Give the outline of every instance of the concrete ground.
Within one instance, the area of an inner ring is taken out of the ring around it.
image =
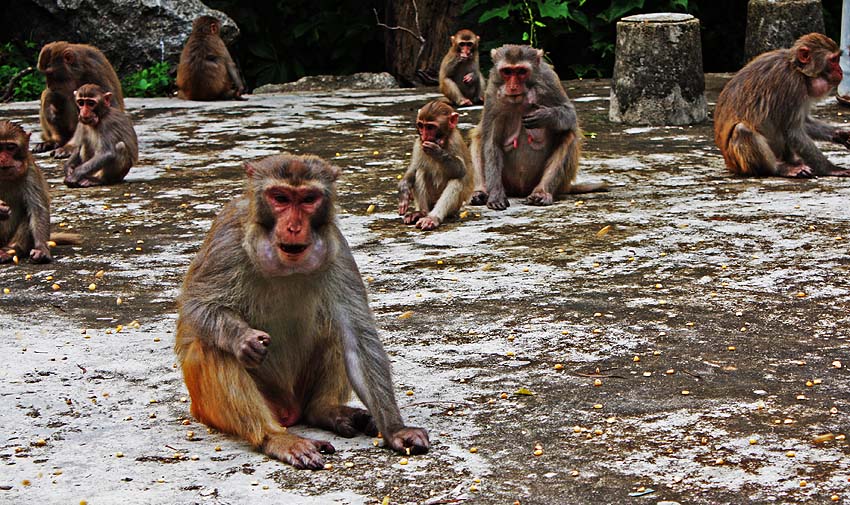
[[[644,128],[608,124],[608,81],[585,80],[566,83],[587,135],[580,181],[608,181],[611,192],[569,197],[548,208],[530,207],[515,198],[504,213],[478,207],[431,233],[405,227],[395,213],[396,184],[408,161],[416,108],[437,94],[414,90],[256,95],[243,102],[193,103],[170,99],[128,99],[141,144],[141,161],[124,184],[108,188],[68,189],[61,184],[60,163],[43,155],[37,159],[52,185],[54,229],[79,232],[86,241],[79,247],[58,247],[53,265],[0,265],[0,354],[8,356],[0,372],[0,502],[113,504],[398,503],[597,504],[850,503],[850,447],[843,434],[850,430],[850,351],[848,347],[850,271],[850,179],[748,180],[729,176],[713,143],[710,123],[692,127]],[[337,449],[328,471],[300,471],[264,457],[241,441],[207,429],[190,418],[186,391],[172,355],[175,302],[182,276],[218,210],[242,189],[241,162],[284,151],[326,156],[344,169],[339,185],[340,222],[368,284],[381,335],[393,360],[397,395],[407,422],[430,429],[433,451],[403,464],[399,455],[375,446],[369,437],[344,439],[301,427],[294,430],[331,440]],[[0,118],[19,120],[38,137],[37,103],[3,104]],[[816,116],[843,123],[848,115],[830,100],[816,108]],[[850,167],[850,153],[838,147],[822,146],[836,163]],[[462,111],[461,126],[468,129],[479,118],[480,108]],[[708,79],[712,107],[723,78]]]

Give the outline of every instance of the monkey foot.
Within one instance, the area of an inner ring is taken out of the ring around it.
[[[793,165],[786,163],[779,163],[776,168],[777,172],[777,175],[784,177],[795,178],[808,178],[813,176],[812,170],[808,165],[802,164]]]
[[[416,211],[414,212],[410,212],[406,213],[403,217],[403,223],[409,225],[416,224],[419,219],[428,215],[424,212],[420,211]]]
[[[268,437],[262,446],[262,451],[269,456],[289,464],[298,469],[305,469],[318,470],[324,468],[325,461],[322,454],[331,454],[335,452],[334,448],[329,442],[298,437],[288,434]]]
[[[531,193],[526,199],[526,203],[530,205],[541,206],[546,206],[554,204],[554,198],[552,194],[541,190],[538,190]]]
[[[434,230],[440,225],[440,221],[429,216],[425,216],[418,220],[416,224],[416,227],[426,231]]]
[[[471,198],[470,204],[475,206],[486,205],[488,198],[488,194],[483,191],[475,191]]]
[[[829,176],[846,177],[850,177],[850,169],[841,169],[837,170],[833,170],[825,174],[825,175]]]
[[[33,248],[30,252],[30,259],[33,263],[37,263],[41,264],[48,263],[52,262],[52,258],[48,249],[45,247],[43,248]]]
[[[498,197],[494,197],[491,195],[487,201],[487,207],[494,210],[504,210],[508,208],[510,204],[506,196]]]
[[[386,437],[386,441],[390,448],[398,452],[406,454],[422,454],[427,453],[430,447],[429,437],[427,431],[421,428],[411,427],[405,427]]]

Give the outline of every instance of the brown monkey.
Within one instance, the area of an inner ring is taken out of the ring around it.
[[[79,244],[79,236],[72,234],[58,234],[50,235],[49,197],[47,184],[40,170],[36,165],[29,150],[29,141],[30,135],[19,126],[3,120],[0,124],[0,264],[12,261],[14,256],[28,256],[33,263],[49,263],[52,259],[47,242],[51,239],[59,243],[70,244]]]
[[[810,117],[810,107],[812,102],[827,95],[842,79],[842,70],[839,64],[841,51],[834,41],[820,33],[810,33],[799,38],[792,48],[767,52],[754,59],[734,76],[725,86],[718,98],[714,116],[715,142],[723,155],[727,168],[736,175],[749,176],[809,177],[814,176],[850,176],[850,170],[839,168],[829,161],[816,145],[815,140],[828,141],[850,147],[850,130],[842,130]]]
[[[114,69],[102,52],[95,47],[83,44],[73,44],[63,41],[46,44],[41,50],[38,61],[38,68],[45,76],[47,86],[41,96],[40,122],[42,142],[33,147],[33,152],[39,153],[62,147],[70,140],[75,131],[77,123],[77,110],[72,93],[84,83],[95,83],[113,94],[113,105],[124,111],[124,102],[121,85]],[[67,154],[60,150],[57,155]]]
[[[485,204],[492,209],[503,210],[509,206],[508,196],[527,196],[526,203],[533,205],[551,205],[558,193],[577,193],[606,190],[603,184],[573,185],[579,164],[581,134],[574,108],[553,68],[542,60],[543,51],[528,46],[506,45],[490,52],[494,65],[489,78],[481,120],[471,134],[473,164],[476,171],[476,190],[473,194],[472,203],[479,205]]]
[[[178,97],[182,99],[203,101],[240,98],[244,91],[244,84],[223,40],[220,36],[220,21],[213,16],[201,16],[194,21],[192,31],[182,51],[177,72]]]
[[[79,121],[72,142],[74,150],[64,166],[65,177],[64,182],[68,187],[84,187],[115,184],[123,180],[132,165],[138,161],[138,143],[131,119],[126,113],[111,106],[113,95],[94,84],[85,84],[73,93],[79,110]]]
[[[464,106],[482,103],[485,83],[479,67],[479,56],[478,49],[480,37],[471,31],[464,28],[451,37],[451,46],[442,61],[439,71],[439,89],[455,106]]]
[[[264,453],[299,468],[321,469],[325,463],[322,454],[335,452],[329,442],[302,438],[288,432],[285,428],[300,421],[350,438],[359,432],[374,436],[380,430],[386,443],[394,450],[424,453],[430,447],[426,430],[405,426],[395,399],[388,357],[381,344],[367,300],[365,288],[350,250],[335,222],[335,182],[339,170],[318,157],[282,154],[245,164],[247,175],[246,193],[223,208],[187,273],[179,300],[175,348],[192,401],[191,412],[199,420],[222,431],[242,437]],[[369,411],[347,406],[352,387]]]
[[[457,129],[458,115],[445,101],[437,100],[428,103],[419,110],[416,125],[419,136],[414,142],[410,166],[399,184],[399,212],[405,224],[413,224],[424,230],[434,230],[450,215],[456,214],[463,204],[467,202],[472,190],[473,182],[470,153],[461,135]],[[415,201],[416,211],[409,211],[411,200]]]

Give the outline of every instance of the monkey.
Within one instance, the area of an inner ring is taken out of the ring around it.
[[[223,40],[220,36],[220,21],[213,16],[201,16],[194,21],[191,33],[181,53],[177,74],[178,97],[182,99],[204,101],[227,99],[240,99],[245,90],[244,84]]]
[[[472,205],[487,205],[490,209],[503,210],[509,206],[508,196],[526,196],[526,203],[532,205],[552,205],[558,193],[581,193],[607,190],[604,184],[572,184],[578,172],[582,135],[575,110],[553,68],[542,60],[543,51],[529,46],[505,45],[490,52],[494,66],[490,72],[481,119],[477,127],[471,133],[472,160],[475,170],[476,187],[471,200]]]
[[[74,102],[73,92],[82,85],[88,83],[96,84],[113,95],[113,105],[123,111],[124,101],[122,89],[116,72],[104,54],[98,49],[92,46],[83,44],[72,44],[62,41],[45,44],[39,55],[37,67],[44,74],[47,85],[41,96],[40,119],[42,141],[33,147],[34,154],[59,149],[53,154],[58,157],[64,157],[72,149],[64,147],[70,140],[75,131],[77,123],[77,109]]]
[[[456,214],[471,194],[473,184],[470,153],[457,127],[459,115],[445,101],[435,100],[422,107],[418,112],[416,124],[419,137],[414,141],[411,162],[408,169],[399,184],[399,212],[405,224],[414,224],[423,230],[434,230],[450,215]],[[417,211],[409,211],[411,200],[415,201]]]
[[[0,121],[0,263],[9,263],[17,256],[28,256],[32,263],[49,263],[53,259],[48,246],[50,240],[63,244],[80,244],[79,236],[75,234],[50,234],[50,202],[47,183],[41,171],[36,165],[29,149],[30,133],[23,130],[20,126],[7,121]]]
[[[450,38],[452,45],[442,60],[439,72],[439,90],[456,106],[465,106],[482,103],[483,99],[482,94],[485,87],[485,82],[479,67],[479,55],[478,50],[480,37],[468,29],[462,29]]]
[[[69,187],[85,187],[115,184],[122,181],[134,163],[138,162],[138,140],[131,120],[127,114],[121,110],[112,108],[112,93],[104,90],[96,84],[85,84],[74,92],[76,104],[79,108],[79,121],[71,143],[75,148],[64,165],[64,183]]]
[[[771,51],[758,56],[737,73],[724,87],[717,100],[714,118],[714,138],[729,171],[738,176],[775,176],[795,178],[818,176],[850,176],[850,170],[840,168],[829,161],[813,141],[830,141],[850,148],[850,130],[843,130],[811,117],[810,108],[813,102],[826,96],[842,79],[842,70],[838,62],[842,52],[836,43],[826,36],[818,33],[810,33],[799,38],[791,48]]]
[[[347,242],[337,226],[335,217],[336,181],[340,170],[317,156],[283,153],[245,164],[246,192],[223,207],[187,272],[178,301],[178,319],[174,346],[191,399],[191,412],[196,419],[218,430],[239,436],[269,456],[299,468],[322,469],[325,454],[335,452],[329,442],[298,437],[285,429],[299,421],[349,437],[362,433],[373,436],[380,432],[389,448],[414,454],[427,452],[430,444],[426,429],[405,426],[394,396],[389,360],[379,338],[362,279]],[[353,388],[368,410],[346,406]]]

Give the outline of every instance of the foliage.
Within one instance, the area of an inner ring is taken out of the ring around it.
[[[10,42],[0,45],[0,94],[4,93],[7,85],[14,76],[27,67],[35,68],[40,48],[31,41],[16,43]],[[12,99],[16,101],[33,100],[39,99],[41,93],[45,87],[45,81],[43,75],[37,71],[33,71],[20,79],[14,88]]]
[[[131,74],[124,77],[121,84],[123,89],[124,95],[130,97],[146,97],[167,96],[174,86],[174,80],[170,74],[170,65],[166,62],[160,62],[152,66]]]
[[[487,37],[483,49],[497,47],[505,43],[522,43],[543,48],[558,48],[559,52],[568,49],[569,59],[562,59],[575,76],[603,76],[612,67],[616,36],[615,28],[617,20],[627,15],[643,12],[657,12],[694,11],[693,0],[615,0],[591,2],[580,0],[466,0],[463,9],[464,14],[471,15],[481,26],[480,31],[487,31]],[[561,75],[565,79],[571,75]]]

